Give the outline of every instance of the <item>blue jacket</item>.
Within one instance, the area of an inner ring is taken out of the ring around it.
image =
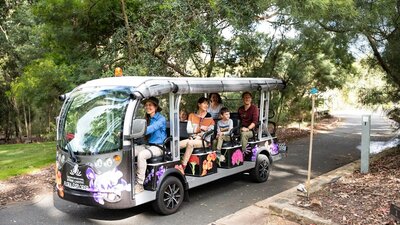
[[[147,126],[146,135],[150,134],[148,141],[151,144],[163,144],[163,143],[167,136],[166,131],[166,121],[165,117],[158,112],[154,114],[154,116],[150,118],[150,124]]]

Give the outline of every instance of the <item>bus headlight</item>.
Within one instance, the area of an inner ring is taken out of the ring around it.
[[[95,167],[97,168],[101,168],[103,165],[103,161],[101,159],[97,159],[95,162]]]
[[[107,158],[104,163],[104,166],[109,167],[111,167],[113,163],[112,159],[111,158]]]

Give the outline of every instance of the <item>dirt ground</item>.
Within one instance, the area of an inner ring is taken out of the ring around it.
[[[324,187],[321,191],[314,193],[309,197],[311,201],[305,200],[299,204],[317,212],[323,218],[331,219],[335,222],[341,224],[383,224],[396,225],[394,221],[389,215],[389,211],[390,203],[394,202],[400,207],[400,148],[390,153],[385,154],[375,159],[370,165],[370,173],[364,175],[356,171],[349,177],[343,177],[336,181]],[[43,194],[53,191],[54,183],[54,164],[53,164],[35,173],[13,177],[5,181],[0,181],[0,208],[17,202],[30,201]],[[306,136],[310,133],[307,129],[289,128],[278,128],[277,135],[281,141],[288,141]],[[334,118],[320,120],[315,126],[316,130],[328,130],[337,126],[341,122]]]
[[[400,206],[400,147],[396,147],[385,151],[373,157],[370,164],[369,173],[365,174],[361,174],[359,170],[355,171],[349,176],[343,177],[325,186],[319,191],[310,194],[309,200],[299,200],[298,205],[314,211],[323,218],[330,219],[339,224],[380,224],[391,225],[400,224],[400,221],[396,222],[390,215],[390,207],[391,203]]]
[[[27,201],[34,200],[34,198],[40,196],[40,194],[43,194],[51,192],[55,183],[55,163],[36,172],[29,174],[24,175],[16,176],[4,181],[0,181],[0,208],[7,205],[17,202]]]

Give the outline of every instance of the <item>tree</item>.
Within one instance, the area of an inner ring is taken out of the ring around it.
[[[9,94],[11,88],[11,84],[16,78],[20,76],[22,68],[31,60],[41,53],[31,47],[36,44],[34,38],[32,38],[35,31],[33,28],[34,24],[33,17],[29,8],[29,1],[15,1],[11,2],[7,1],[2,1],[1,3],[0,20],[0,41],[2,44],[0,47],[0,82],[0,95],[3,96],[4,104],[0,107],[3,112],[0,116],[1,120],[1,126],[4,127],[6,139],[9,139],[13,131],[15,131],[15,135],[20,138],[22,129],[20,109],[21,111],[21,105],[16,101],[15,97]]]
[[[301,4],[297,3],[285,3],[292,6],[287,10],[293,17],[305,24],[313,27],[318,26],[334,36],[341,36],[347,38],[342,39],[343,46],[352,43],[359,46],[367,45],[370,49],[375,60],[370,62],[379,65],[386,74],[387,80],[397,86],[396,93],[400,88],[400,68],[397,62],[400,56],[398,49],[400,46],[400,35],[399,31],[400,17],[400,1],[396,0],[360,1],[353,1],[348,0],[344,1],[306,1]]]
[[[308,109],[305,98],[308,89],[316,85],[321,90],[342,86],[346,75],[353,72],[351,64],[354,60],[348,52],[348,44],[353,36],[347,33],[329,31],[321,25],[321,19],[328,16],[325,1],[308,1],[303,5],[293,2],[266,0],[256,0],[244,4],[240,1],[223,1],[219,0],[205,1],[148,1],[134,0],[88,1],[41,0],[33,2],[28,1],[13,5],[13,10],[3,9],[2,30],[6,30],[1,37],[8,43],[1,46],[0,65],[2,66],[0,91],[7,93],[8,104],[0,107],[0,112],[6,111],[4,107],[10,107],[19,115],[11,119],[19,133],[21,125],[24,120],[26,134],[30,134],[32,124],[46,124],[46,132],[52,132],[52,122],[48,119],[56,116],[57,112],[44,107],[52,104],[52,109],[59,107],[54,101],[56,96],[87,80],[111,75],[114,67],[119,66],[124,68],[124,74],[135,75],[180,76],[195,76],[199,77],[230,76],[276,77],[284,79],[288,85],[283,98],[277,99],[281,104],[284,113],[289,119]],[[268,32],[260,33],[257,29],[260,21],[269,25]],[[337,14],[344,15],[343,8],[345,3],[328,3],[339,6]],[[311,10],[315,15],[305,15],[304,9]],[[9,128],[9,122],[0,126]],[[0,114],[4,118],[10,115]],[[40,133],[44,130],[31,132]]]

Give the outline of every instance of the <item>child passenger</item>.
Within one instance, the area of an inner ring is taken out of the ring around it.
[[[187,122],[188,120],[188,114],[186,110],[182,109],[181,111],[180,109],[179,118],[181,122]]]
[[[217,126],[217,155],[219,156],[219,160],[221,161],[225,161],[225,157],[221,154],[221,150],[223,142],[224,141],[230,141],[230,137],[229,134],[233,127],[233,122],[230,118],[230,113],[228,109],[229,108],[224,107],[220,109],[220,114],[221,120],[218,121]]]

